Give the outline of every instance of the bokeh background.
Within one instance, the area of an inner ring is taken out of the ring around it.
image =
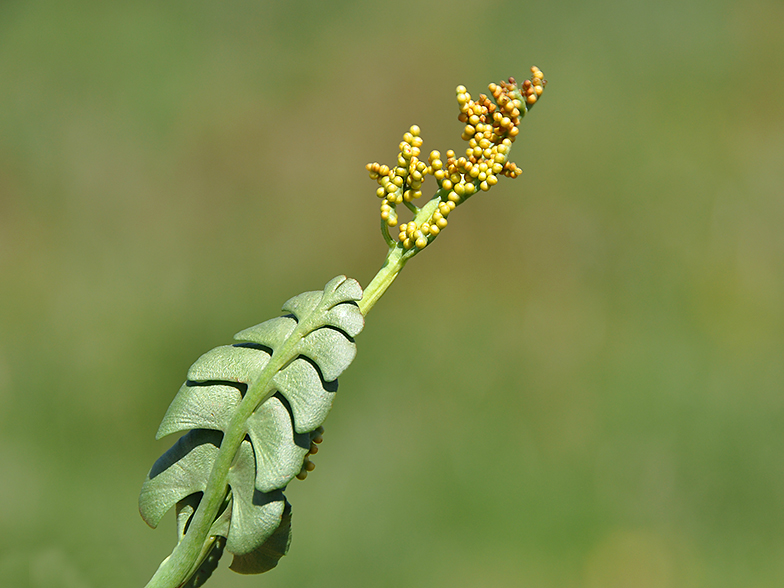
[[[171,515],[153,532],[137,516],[137,493],[148,469],[172,440],[154,441],[156,427],[194,359],[240,330],[276,315],[284,300],[344,272],[366,285],[383,260],[375,187],[363,168],[368,161],[393,162],[401,135],[414,122],[422,127],[426,150],[462,149],[453,87],[464,83],[476,97],[490,83],[541,66],[550,82],[543,99],[525,121],[512,157],[526,172],[461,207],[435,245],[413,261],[369,316],[356,360],[344,376],[313,476],[287,491],[295,511],[291,554],[269,575],[246,578],[220,568],[208,587],[570,587],[577,588],[772,587],[784,585],[784,8],[779,0],[620,2],[413,1],[29,2],[6,0],[0,7],[0,585],[9,587],[140,587],[175,544]]]

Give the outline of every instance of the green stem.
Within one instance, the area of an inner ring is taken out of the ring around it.
[[[225,499],[227,491],[227,474],[236,453],[245,436],[245,423],[252,412],[274,392],[271,382],[274,375],[296,355],[294,351],[299,342],[311,329],[310,320],[301,321],[282,347],[276,350],[254,384],[249,387],[225,432],[201,500],[187,531],[169,556],[161,564],[145,588],[176,588],[184,584],[197,569],[205,555],[204,547],[209,547],[209,531]],[[395,243],[389,250],[383,266],[367,287],[359,304],[362,314],[366,315],[391,284],[408,260],[420,251],[415,248],[405,250],[401,243]],[[421,222],[426,209],[432,209],[431,202],[417,214],[417,220]]]
[[[418,254],[421,250],[415,247],[408,250],[404,249],[403,245],[391,239],[386,230],[386,224],[382,220],[382,232],[385,236],[385,241],[391,246],[381,268],[364,290],[364,294],[358,305],[364,317],[367,314],[388,288],[394,281],[408,260]],[[421,209],[417,208],[417,212],[413,220],[419,225],[430,218],[447,191],[439,190],[431,200]],[[429,236],[430,243],[436,236]]]
[[[419,211],[419,208],[411,202],[407,201],[404,201],[404,205],[416,215]]]
[[[381,221],[381,231],[385,241],[390,248],[394,247],[396,243],[389,234],[387,222],[382,218]]]
[[[382,267],[364,290],[363,296],[358,305],[363,316],[365,316],[380,298],[395,279],[403,267],[410,256],[405,255],[406,252],[401,244],[399,243],[389,249],[387,256]]]

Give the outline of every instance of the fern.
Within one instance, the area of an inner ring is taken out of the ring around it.
[[[283,305],[284,314],[236,334],[235,344],[218,347],[204,354],[193,364],[158,428],[157,438],[186,431],[176,443],[155,462],[142,487],[139,502],[141,516],[153,529],[170,509],[175,507],[179,540],[172,554],[163,561],[147,587],[200,587],[209,578],[224,550],[234,555],[230,568],[245,575],[270,571],[289,548],[292,510],[282,491],[294,477],[304,479],[313,466],[308,457],[316,451],[337,387],[337,379],[356,356],[355,338],[364,327],[364,318],[409,260],[429,245],[448,224],[447,215],[475,193],[491,189],[501,175],[514,178],[521,170],[507,159],[521,119],[541,94],[546,82],[538,68],[532,68],[532,78],[519,86],[512,80],[488,86],[492,97],[482,95],[475,102],[462,85],[457,88],[460,121],[466,124],[462,137],[468,144],[465,156],[459,158],[450,150],[445,162],[438,151],[431,152],[426,162],[419,159],[422,138],[416,125],[403,137],[396,167],[368,163],[369,176],[379,184],[382,235],[389,247],[385,263],[364,292],[357,281],[340,275],[329,282],[322,291],[306,292],[292,298]],[[426,175],[434,175],[440,189],[422,209],[412,203],[422,195],[421,186]],[[397,206],[402,204],[412,212],[412,220],[400,225],[397,241],[390,235],[389,228],[398,226]]]

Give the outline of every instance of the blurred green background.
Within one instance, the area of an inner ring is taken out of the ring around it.
[[[526,172],[462,207],[436,244],[412,262],[369,316],[356,361],[344,375],[314,475],[286,492],[295,509],[292,552],[268,575],[246,578],[221,568],[207,586],[224,587],[761,587],[784,585],[784,17],[779,0],[551,3],[432,1],[25,2],[6,0],[0,9],[0,584],[11,587],[141,587],[175,544],[172,516],[153,532],[137,516],[136,497],[147,470],[172,441],[154,441],[156,427],[194,359],[240,330],[276,315],[284,300],[344,272],[366,285],[383,260],[375,187],[363,168],[368,161],[393,162],[402,133],[414,122],[422,127],[426,150],[462,149],[453,87],[464,83],[474,95],[511,74],[522,80],[536,63],[550,81],[543,100],[525,121],[512,157]]]

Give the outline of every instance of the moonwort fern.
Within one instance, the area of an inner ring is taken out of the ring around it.
[[[291,528],[291,508],[282,492],[294,477],[303,479],[314,466],[308,457],[318,450],[322,428],[337,389],[337,379],[356,356],[355,338],[364,327],[364,318],[409,260],[429,245],[447,225],[449,213],[477,192],[490,190],[500,176],[517,177],[522,171],[508,159],[521,120],[541,95],[546,83],[540,70],[534,66],[531,79],[518,86],[514,79],[489,86],[490,93],[473,100],[464,87],[458,85],[459,120],[466,125],[461,137],[469,143],[464,157],[448,150],[445,162],[438,151],[432,151],[426,161],[419,159],[422,143],[419,127],[414,126],[402,137],[396,166],[367,164],[368,173],[379,185],[382,234],[389,248],[384,264],[364,292],[357,281],[341,275],[333,279],[322,290],[300,294],[282,305],[284,314],[238,333],[234,344],[218,347],[202,355],[188,371],[187,378],[169,407],[158,430],[157,438],[186,431],[154,464],[143,485],[139,501],[142,518],[155,528],[166,512],[175,507],[179,541],[170,556],[164,560],[146,587],[198,587],[206,581],[224,550],[234,555],[230,568],[242,574],[268,572],[288,550]],[[422,196],[422,182],[431,174],[439,186],[434,196],[420,209],[413,202]],[[411,211],[411,221],[399,225],[397,207],[402,204]],[[398,227],[398,240],[391,237],[388,227]]]

